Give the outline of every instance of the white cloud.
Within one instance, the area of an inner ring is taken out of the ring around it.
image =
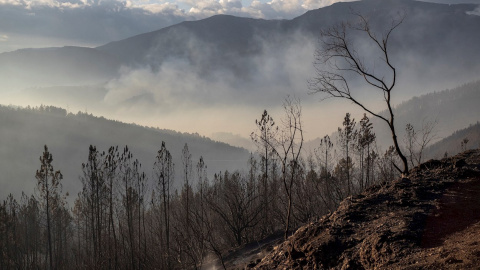
[[[178,16],[192,16],[197,19],[203,18],[217,14],[227,14],[247,16],[269,19],[287,18],[292,18],[301,14],[308,10],[332,4],[339,0],[272,0],[264,2],[254,0],[247,6],[243,4],[241,0],[185,0],[171,1],[149,0],[0,0],[0,5],[10,5],[23,6],[29,9],[40,6],[45,6],[57,8],[80,8],[88,6],[118,6],[132,9],[136,8],[143,9],[149,12],[158,13],[174,14]]]
[[[0,0],[0,5],[22,5],[22,2],[17,0]]]
[[[182,9],[176,4],[166,2],[168,3],[154,3],[140,4],[135,7],[140,8],[152,13],[159,14],[172,14],[176,16],[180,16],[183,17],[187,16],[185,12],[186,11]],[[131,3],[127,5],[128,9],[135,6]]]
[[[0,42],[4,42],[8,41],[9,38],[8,35],[0,35]]]

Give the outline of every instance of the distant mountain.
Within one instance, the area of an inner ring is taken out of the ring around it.
[[[100,83],[104,83],[113,77],[117,76],[121,63],[117,58],[95,49],[89,48],[66,46],[68,47],[37,49],[23,49],[12,52],[4,53],[0,53],[0,84],[5,88],[21,88],[35,86],[78,85],[84,85]]]
[[[255,40],[259,37],[264,38],[281,32],[285,21],[255,19],[238,17],[227,15],[216,15],[206,19],[195,21],[187,21],[156,31],[139,35],[123,40],[109,43],[96,49],[116,56],[126,64],[142,66],[146,64],[157,65],[168,59],[175,58],[185,58],[193,62],[201,60],[197,57],[204,57],[216,64],[215,58],[228,57],[236,57],[247,56],[261,53],[261,40]],[[197,55],[197,52],[209,50],[212,55]],[[221,62],[228,62],[223,58]]]
[[[475,124],[472,124],[465,128],[456,131],[451,135],[435,143],[428,147],[425,151],[425,156],[428,160],[430,158],[439,159],[443,158],[445,154],[452,156],[463,151],[462,147],[462,143],[466,139],[465,149],[480,149],[480,122],[477,121]]]
[[[217,132],[212,134],[211,133],[210,138],[211,138],[218,141],[224,142],[230,145],[240,147],[248,150],[254,153],[257,149],[257,147],[251,138],[246,138],[241,136],[241,135],[229,133],[227,132]]]
[[[477,7],[472,4],[447,5],[407,0],[365,0],[356,2],[336,3],[330,6],[311,11],[291,20],[268,20],[245,18],[226,15],[217,15],[203,20],[183,22],[157,31],[142,34],[126,39],[109,43],[93,49],[72,47],[58,48],[21,50],[0,55],[0,79],[21,84],[27,82],[30,86],[75,85],[92,83],[115,77],[120,65],[136,68],[148,67],[158,71],[165,62],[185,62],[201,76],[207,77],[220,71],[224,74],[230,74],[242,83],[255,77],[259,71],[258,57],[268,54],[272,55],[289,53],[284,48],[296,43],[303,45],[306,39],[317,42],[320,29],[336,24],[342,21],[355,19],[351,11],[359,12],[372,19],[372,24],[376,27],[388,25],[399,12],[407,14],[405,20],[392,37],[390,48],[392,55],[401,76],[417,83],[417,88],[410,91],[426,94],[425,88],[434,89],[438,84],[450,82],[450,85],[478,78],[480,67],[480,55],[478,51],[480,44],[480,17],[469,13]],[[298,63],[306,66],[311,63]],[[407,89],[412,85],[403,85]]]
[[[66,110],[54,107],[42,107],[34,109],[27,109],[0,106],[0,155],[0,170],[2,174],[0,178],[0,197],[4,198],[10,192],[17,194],[22,190],[32,192],[36,182],[35,177],[35,171],[40,167],[39,158],[43,151],[43,146],[47,144],[53,156],[54,169],[61,170],[64,176],[63,184],[64,190],[75,195],[80,189],[81,184],[79,179],[82,163],[87,161],[89,145],[95,145],[100,152],[107,151],[110,146],[118,146],[120,150],[127,145],[133,154],[141,163],[147,177],[151,178],[153,165],[157,152],[160,148],[162,141],[166,141],[166,147],[171,153],[176,165],[176,178],[173,186],[178,187],[182,185],[182,167],[181,156],[183,147],[187,142],[192,158],[194,168],[202,155],[208,170],[209,178],[212,178],[214,173],[227,170],[231,171],[246,167],[249,154],[247,150],[211,140],[196,134],[189,134],[166,130],[151,128],[109,120],[102,117],[96,117],[85,113],[67,114]]]
[[[254,74],[256,70],[252,61],[255,57],[286,46],[298,41],[298,34],[314,40],[318,38],[320,29],[334,25],[342,21],[355,20],[351,12],[358,12],[372,18],[372,24],[376,27],[382,27],[391,23],[392,18],[401,13],[407,14],[404,22],[396,31],[390,43],[391,53],[400,73],[421,80],[431,80],[463,82],[477,77],[480,67],[480,55],[477,50],[480,46],[480,16],[470,15],[466,12],[476,9],[476,5],[451,5],[430,3],[408,0],[366,0],[357,2],[337,3],[330,6],[311,11],[291,20],[267,20],[244,18],[225,15],[218,15],[198,21],[185,22],[156,31],[139,35],[123,40],[109,43],[96,49],[115,56],[129,66],[140,66],[149,65],[157,69],[163,62],[178,59],[186,61],[203,74],[217,70],[227,69],[242,79]]]
[[[423,124],[429,121],[434,121],[438,122],[434,130],[436,139],[440,140],[449,136],[454,132],[480,120],[480,89],[480,80],[454,88],[428,94],[413,98],[396,106],[394,110],[395,116],[395,124],[400,140],[402,140],[405,128],[408,123],[412,124],[419,133]],[[388,145],[392,144],[391,134],[385,125],[386,124],[374,118],[373,123],[376,128],[377,137],[381,145]]]
[[[431,158],[441,158],[446,151],[451,155],[460,152],[460,141],[465,137],[469,137],[472,141],[468,144],[468,148],[477,147],[477,135],[474,135],[478,128],[478,124],[472,126],[465,131],[464,128],[480,120],[480,81],[475,81],[452,89],[448,89],[414,97],[394,107],[396,132],[397,132],[400,144],[403,144],[405,128],[408,123],[412,124],[417,132],[421,133],[422,124],[429,122],[437,122],[433,134],[435,138],[428,150],[427,156]],[[377,137],[377,144],[384,150],[389,146],[393,144],[390,131],[385,122],[374,117],[370,117]],[[312,149],[318,147],[321,137],[306,143],[306,149]],[[357,122],[361,119],[361,115],[353,115]],[[343,119],[338,118],[338,126],[341,127]],[[332,134],[333,141],[336,133]],[[381,112],[381,114],[386,114],[386,112]]]

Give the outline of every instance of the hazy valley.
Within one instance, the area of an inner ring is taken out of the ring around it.
[[[367,0],[335,3],[286,19],[263,19],[220,14],[185,21],[179,11],[164,21],[175,22],[157,29],[155,23],[166,24],[157,13],[112,2],[104,23],[113,27],[85,33],[75,27],[83,41],[74,46],[25,48],[0,53],[0,199],[0,269],[231,269],[244,268],[273,269],[280,266],[298,269],[400,267],[424,255],[425,247],[409,238],[432,234],[429,223],[434,208],[457,207],[452,202],[439,199],[456,193],[469,209],[479,178],[479,154],[479,149],[480,81],[480,6],[476,4],[445,4],[407,0]],[[59,11],[65,23],[58,26],[59,35],[72,23],[105,3],[66,2],[62,4],[26,7],[32,17]],[[404,219],[369,238],[356,229],[372,230],[377,221],[385,226],[394,219],[381,219],[392,210]],[[440,267],[474,264],[467,255],[462,262],[442,260]],[[390,253],[376,248],[384,243],[407,252]],[[104,41],[138,29],[150,29],[123,39]],[[123,16],[124,28],[115,30],[112,24],[116,15]],[[0,3],[7,10],[19,11],[23,4]],[[471,185],[473,191],[455,193],[458,186]],[[220,1],[219,5],[242,5],[240,1]],[[324,259],[330,249],[336,250],[332,261]],[[250,7],[276,4],[253,1]],[[0,42],[9,42],[9,35],[2,35],[0,26]],[[354,243],[345,238],[352,233],[358,236]],[[467,220],[469,225],[477,223],[477,215]],[[80,46],[95,41],[104,45]],[[310,241],[321,233],[321,242]],[[138,16],[138,23],[127,21]],[[338,234],[328,230],[339,227]],[[465,227],[454,228],[459,234]]]

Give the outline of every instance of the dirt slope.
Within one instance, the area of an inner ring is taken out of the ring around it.
[[[256,265],[249,264],[256,269],[480,269],[480,151],[474,150],[441,161],[431,160],[412,170],[409,177],[371,188],[362,194],[343,201],[338,210],[316,222],[303,226],[286,241],[276,247]]]

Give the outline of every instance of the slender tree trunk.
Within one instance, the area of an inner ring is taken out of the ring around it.
[[[46,192],[46,205],[47,225],[47,231],[48,243],[49,263],[49,269],[52,270],[54,269],[53,264],[52,244],[51,233],[51,226],[50,207],[50,202],[49,198],[50,196],[48,184],[48,176],[47,174],[45,178]]]

